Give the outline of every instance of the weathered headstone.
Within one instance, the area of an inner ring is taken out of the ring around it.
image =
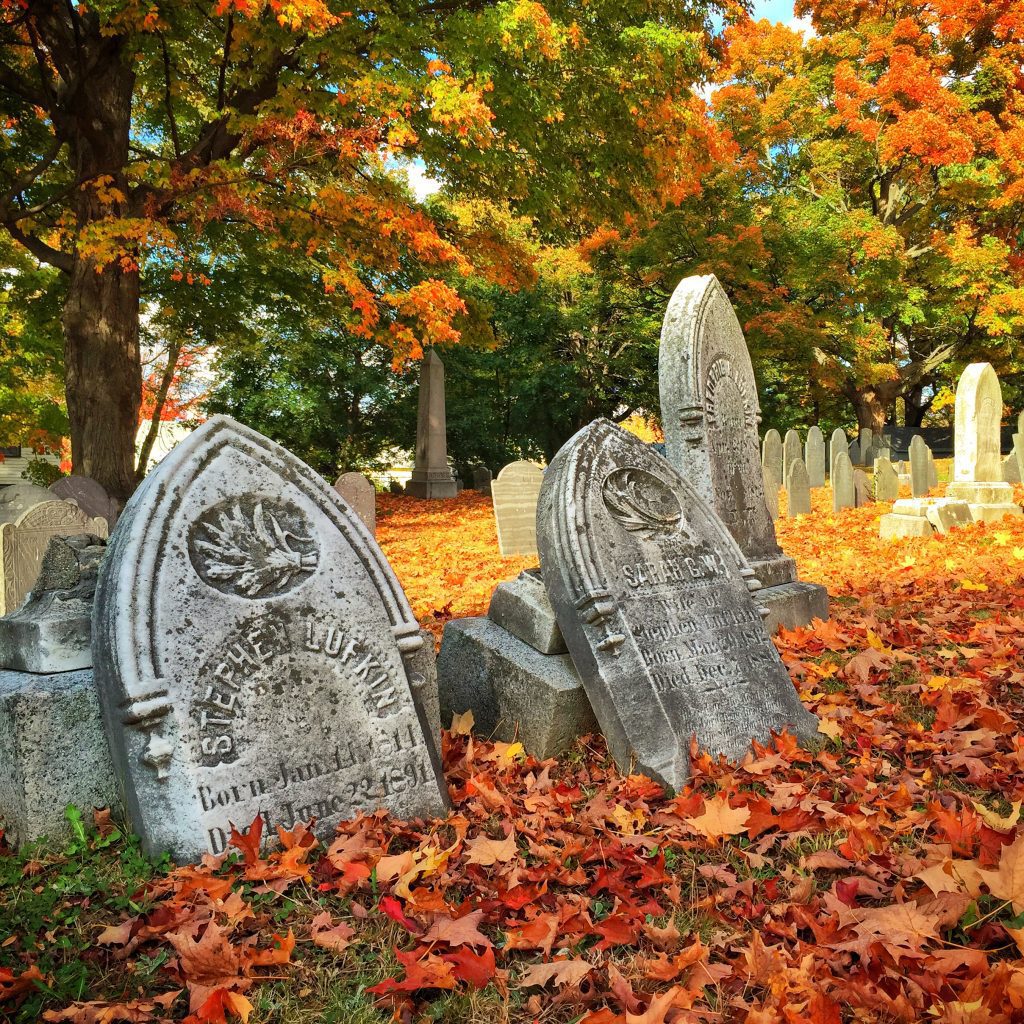
[[[52,537],[88,534],[103,538],[108,534],[106,520],[88,517],[78,506],[57,499],[46,490],[49,500],[32,505],[15,519],[0,522],[0,614],[6,615],[18,608],[31,589],[39,574],[45,552]]]
[[[767,636],[749,590],[757,586],[753,572],[730,533],[689,482],[639,440],[603,419],[583,429],[563,447],[546,473],[538,511],[538,536],[543,576],[560,628],[613,756],[623,770],[638,769],[676,789],[688,780],[690,736],[711,753],[740,758],[754,739],[767,740],[771,732],[790,727],[803,740],[815,736],[817,720],[801,704],[775,648]]]
[[[54,499],[54,495],[46,488],[26,482],[0,487],[0,522],[12,522],[18,518],[26,511],[34,506]]]
[[[473,470],[473,489],[487,495],[491,495],[492,491],[492,475],[490,469],[484,466],[476,466]]]
[[[870,464],[868,458],[875,441],[873,430],[869,427],[864,427],[859,429],[859,450],[861,457],[861,465],[866,465]]]
[[[765,434],[762,445],[762,467],[768,469],[772,472],[775,479],[781,481],[782,479],[784,457],[783,442],[778,430],[771,428]]]
[[[867,474],[861,468],[856,468],[853,475],[854,481],[855,507],[861,507],[873,501],[871,481]]]
[[[491,489],[499,549],[502,556],[535,556],[537,552],[536,525],[536,508],[544,471],[538,464],[527,461],[517,461],[504,467],[492,482]]]
[[[1002,479],[1000,432],[1002,398],[999,380],[989,363],[975,363],[968,366],[961,376],[956,392],[953,475],[946,492],[947,497],[967,502],[975,520],[994,522],[1009,514],[1022,515],[1021,507],[1014,503],[1012,486]]]
[[[129,818],[149,854],[167,849],[180,862],[224,850],[232,823],[244,828],[259,814],[271,832],[316,817],[318,835],[330,836],[339,820],[384,806],[402,818],[439,814],[447,807],[446,791],[424,713],[414,700],[411,665],[423,641],[402,589],[367,527],[312,470],[281,447],[229,418],[217,416],[193,432],[147,476],[124,510],[99,573],[93,628],[94,670],[114,762],[123,781]]]
[[[787,482],[787,513],[789,517],[811,513],[811,506],[810,483],[807,470],[802,460],[798,457],[790,464]]]
[[[915,434],[911,440],[909,449],[911,484],[911,492],[913,497],[923,497],[927,495],[929,490],[929,462],[927,446],[921,435]]]
[[[845,431],[840,428],[836,428],[830,436],[828,458],[829,475],[831,479],[833,472],[833,466],[836,456],[840,453],[849,454],[849,443]]]
[[[803,446],[798,432],[794,429],[790,429],[786,433],[783,444],[783,481],[788,481],[789,471],[792,464],[797,460],[803,458]]]
[[[939,534],[947,534],[954,528],[969,525],[973,522],[972,515],[967,503],[949,499],[941,500],[930,502],[926,507],[925,516]]]
[[[69,537],[59,536],[50,539],[42,560],[39,574],[22,606],[0,618],[0,668],[40,674],[73,671],[91,667],[91,618],[98,567],[107,547],[99,538],[87,535]]]
[[[338,477],[333,487],[350,507],[360,518],[371,534],[375,536],[376,520],[376,491],[372,482],[363,474],[356,472],[346,472]]]
[[[778,480],[775,476],[773,470],[766,466],[762,470],[767,507],[771,518],[773,522],[778,520],[779,516],[779,491],[780,485]]]
[[[873,475],[874,493],[875,500],[881,502],[889,502],[896,501],[899,496],[899,477],[891,462],[886,458],[875,458]]]
[[[769,610],[766,626],[772,632],[781,624],[790,628],[827,616],[827,594],[823,587],[797,579],[795,562],[780,550],[765,495],[758,437],[759,407],[753,370],[740,324],[724,291],[715,276],[685,278],[675,290],[666,313],[659,352],[659,382],[667,459],[713,509],[734,537],[763,586],[757,601]]]
[[[447,454],[444,367],[441,360],[433,349],[429,349],[423,359],[420,381],[415,462],[411,478],[405,485],[405,493],[418,498],[433,499],[454,497],[458,492],[458,486],[448,462]]]
[[[927,461],[927,478],[929,488],[937,487],[939,482],[936,461],[931,448],[926,445]]]
[[[833,511],[837,512],[844,508],[851,508],[856,506],[856,498],[854,484],[854,468],[849,455],[843,452],[839,452],[834,460],[833,467],[832,487],[833,493]]]
[[[58,479],[49,488],[52,493],[62,500],[69,501],[79,506],[89,518],[102,518],[107,522],[108,532],[114,530],[121,505],[107,493],[103,487],[92,478],[76,474]]]
[[[1016,453],[1012,452],[1005,456],[1002,460],[1001,466],[1002,470],[1002,478],[1006,483],[1015,484],[1021,482],[1021,475]]]
[[[852,464],[855,466],[861,465],[862,457],[861,449],[857,440],[853,440],[849,445],[848,454]]]
[[[808,429],[807,439],[805,443],[805,463],[811,488],[825,486],[826,474],[826,450],[825,441],[821,430],[816,424]]]

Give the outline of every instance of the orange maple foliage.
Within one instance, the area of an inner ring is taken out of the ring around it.
[[[474,736],[463,718],[444,737],[444,767],[454,810],[445,821],[396,821],[383,811],[341,824],[330,843],[318,846],[306,830],[280,834],[282,850],[261,854],[259,829],[231,837],[238,853],[173,871],[139,896],[145,911],[114,924],[101,937],[114,961],[167,946],[175,953],[163,972],[167,999],[188,988],[192,1023],[247,1017],[246,993],[268,965],[286,971],[295,950],[314,944],[348,958],[387,930],[400,967],[368,992],[400,1020],[412,1020],[442,993],[488,986],[521,990],[517,1020],[577,1020],[584,1024],[675,1024],[686,1021],[954,1021],[996,1024],[1024,1020],[1024,932],[1016,915],[1024,908],[1024,736],[1020,728],[1024,641],[1024,517],[960,529],[945,537],[892,543],[878,539],[879,504],[833,514],[826,490],[814,492],[814,514],[778,523],[780,538],[805,577],[828,584],[832,618],[777,636],[777,644],[802,698],[822,719],[822,748],[803,751],[785,734],[733,765],[693,751],[692,783],[673,797],[647,778],[619,774],[594,736],[563,759],[538,762],[514,745]],[[446,503],[385,496],[379,506],[379,535],[420,616],[436,633],[448,615],[483,614],[494,582],[514,576],[529,560],[499,558],[488,499],[467,491]],[[275,899],[312,881],[319,893],[318,915],[289,926]],[[0,999],[17,999],[34,969],[26,951],[23,972],[0,971]],[[47,1013],[47,1020],[89,1020],[96,1002]]]

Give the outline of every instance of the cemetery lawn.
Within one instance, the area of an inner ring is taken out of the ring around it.
[[[826,584],[832,597],[832,620],[778,636],[779,650],[806,704],[822,718],[820,748],[803,752],[784,736],[736,766],[696,758],[692,786],[670,798],[644,777],[618,775],[595,737],[555,761],[537,764],[516,744],[488,742],[459,720],[445,740],[445,767],[455,811],[444,823],[395,823],[382,814],[347,823],[326,850],[299,827],[266,857],[251,833],[224,860],[185,868],[149,864],[105,816],[81,825],[74,843],[0,855],[0,1020],[22,1021],[381,1022],[655,1024],[682,1021],[897,1021],[996,1022],[1024,1020],[1024,736],[1021,729],[1024,638],[1024,516],[931,539],[885,543],[877,537],[881,504],[831,514],[829,491],[817,490],[812,515],[778,524],[781,544],[798,561],[801,578]],[[533,562],[498,557],[488,499],[467,491],[456,499],[427,503],[387,496],[378,499],[378,535],[421,620],[439,636],[448,617],[484,614],[493,586]]]

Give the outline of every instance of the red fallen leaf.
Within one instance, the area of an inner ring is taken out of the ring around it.
[[[450,953],[442,954],[442,960],[451,964],[455,977],[478,988],[484,988],[497,975],[493,948],[489,945],[479,954],[465,945]]]
[[[239,832],[232,823],[229,844],[236,847],[242,852],[244,864],[249,868],[260,860],[260,848],[264,823],[262,816],[257,814],[245,834]]]
[[[310,925],[311,938],[315,945],[338,952],[342,951],[350,945],[353,937],[356,933],[352,927],[343,922],[332,924],[332,919],[329,911],[325,911],[313,918]]]
[[[18,975],[6,968],[0,968],[0,1002],[19,1000],[28,992],[36,988],[36,982],[45,983],[45,978],[37,966],[33,965]]]
[[[621,914],[612,914],[594,926],[593,932],[602,936],[602,940],[596,944],[596,948],[603,951],[614,945],[628,945],[636,942],[640,931],[641,922]]]
[[[246,1023],[253,1009],[252,1003],[242,994],[222,988],[212,991],[202,1004],[184,1020],[182,1024],[229,1024],[228,1013]]]
[[[543,912],[531,921],[519,927],[507,927],[506,932],[506,949],[542,949],[545,954],[549,954],[558,930],[558,915]]]
[[[406,969],[406,977],[402,980],[388,979],[365,990],[373,995],[386,996],[396,992],[411,992],[423,989],[439,989],[450,990],[455,988],[456,982],[452,964],[445,961],[435,954],[420,949],[407,952],[396,951],[396,956]]]
[[[185,932],[170,933],[167,937],[178,953],[180,974],[191,984],[195,983],[205,988],[229,987],[241,980],[243,968],[241,950],[231,945],[225,932],[211,919],[199,941],[194,940]]]
[[[384,896],[379,900],[378,907],[384,914],[401,925],[408,930],[412,932],[418,932],[419,930],[416,924],[405,915],[401,904],[397,899],[391,896]]]
[[[857,906],[857,897],[859,886],[858,880],[854,878],[846,881],[837,880],[835,884],[836,894],[841,901],[848,906],[853,907]]]
[[[459,918],[436,916],[423,937],[424,943],[445,942],[452,946],[469,945],[487,947],[492,945],[491,941],[478,930],[478,925],[482,919],[484,912],[478,909]]]

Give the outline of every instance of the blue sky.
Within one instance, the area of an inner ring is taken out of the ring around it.
[[[755,0],[753,11],[756,18],[765,18],[774,21],[788,22],[794,18],[793,7],[793,0]]]

